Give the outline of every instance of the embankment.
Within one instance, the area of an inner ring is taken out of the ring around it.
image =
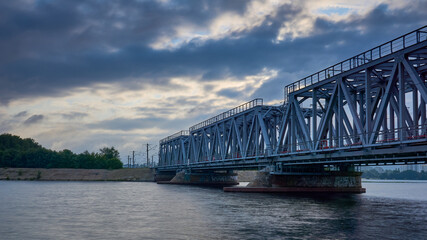
[[[148,168],[122,169],[111,170],[101,169],[54,169],[32,168],[0,168],[0,180],[31,180],[54,181],[143,181],[145,182],[154,181],[154,171]]]

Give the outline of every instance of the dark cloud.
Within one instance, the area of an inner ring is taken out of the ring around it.
[[[348,19],[337,22],[333,22],[323,18],[317,18],[314,27],[314,34],[310,36],[281,44],[277,48],[284,49],[278,53],[286,53],[283,57],[284,59],[278,61],[283,67],[276,66],[280,71],[278,77],[271,79],[263,84],[252,96],[255,97],[262,97],[268,100],[279,99],[283,98],[284,94],[283,90],[286,85],[303,78],[339,62],[391,40],[404,34],[423,26],[427,23],[421,15],[427,10],[427,5],[422,1],[413,1],[411,6],[403,9],[390,10],[386,4],[381,4],[365,15],[353,15]],[[278,58],[273,55],[273,60]]]
[[[190,25],[196,28],[203,27],[220,12],[231,11],[241,14],[246,9],[247,1],[175,1],[164,4],[158,1],[111,1],[107,2],[87,1],[48,1],[41,0],[34,3],[23,1],[0,2],[0,49],[2,53],[0,57],[0,80],[5,90],[0,90],[0,102],[4,103],[17,98],[45,95],[59,96],[71,88],[81,86],[89,86],[94,83],[116,81],[137,77],[141,78],[145,77],[145,81],[160,84],[166,83],[162,76],[185,74],[178,68],[166,69],[180,57],[165,51],[154,51],[148,45],[160,37],[174,33],[176,25]],[[161,64],[167,58],[175,59]]]
[[[177,119],[169,120],[164,118],[156,117],[147,117],[145,118],[136,118],[132,119],[126,118],[118,118],[97,122],[92,124],[88,124],[89,129],[90,128],[112,130],[128,131],[146,129],[152,128],[169,129],[174,129],[182,127],[188,128],[187,123],[187,119]]]
[[[89,115],[89,114],[82,112],[72,112],[68,113],[62,114],[60,115],[65,119],[71,120],[84,118],[85,117]]]
[[[355,54],[421,26],[425,23],[426,4],[422,1],[413,1],[409,8],[391,10],[384,4],[377,7],[365,16],[355,15],[346,20],[334,22],[319,17],[315,22],[314,33],[309,36],[276,43],[275,39],[283,22],[298,18],[303,13],[303,5],[289,4],[280,8],[277,15],[268,17],[261,25],[252,29],[233,33],[228,38],[204,41],[195,39],[175,50],[154,50],[149,46],[157,39],[175,34],[175,26],[186,26],[196,30],[205,31],[212,20],[226,12],[233,12],[242,16],[250,3],[246,1],[175,1],[164,4],[157,1],[47,1],[42,0],[30,5],[24,1],[4,1],[0,3],[0,82],[3,86],[0,90],[0,103],[6,104],[14,99],[41,96],[62,96],[77,87],[88,86],[98,83],[116,82],[123,86],[130,86],[144,87],[144,83],[168,86],[170,77],[185,76],[202,76],[203,82],[229,77],[240,78],[249,75],[257,74],[265,68],[280,70],[280,76],[297,72],[301,78],[345,58]],[[281,88],[298,78],[284,79],[277,78],[265,83],[255,94],[259,97],[281,96]],[[218,93],[230,97],[236,96],[237,92],[232,89]],[[141,84],[134,84],[135,79],[141,79]],[[268,95],[258,96],[259,92]]]
[[[132,118],[117,118],[106,120],[101,121],[89,124],[86,126],[90,129],[101,129],[106,130],[119,131],[130,132],[134,130],[140,130],[156,128],[164,130],[172,133],[176,131],[190,128],[189,123],[193,125],[206,119],[212,117],[212,115],[221,113],[227,109],[215,109],[213,108],[209,109],[205,107],[197,110],[197,114],[190,114],[183,118],[174,118],[156,117],[152,116],[148,117]]]
[[[137,107],[133,109],[137,112],[143,115],[151,114],[149,115],[167,115],[172,114],[175,112],[175,108],[173,107]]]
[[[24,121],[24,125],[29,125],[33,124],[38,123],[44,119],[44,116],[42,115],[32,115],[32,116],[28,118],[28,119]]]
[[[12,117],[16,118],[19,118],[24,117],[28,115],[28,112],[26,111],[22,111],[17,114]]]
[[[229,88],[225,88],[227,89],[223,89],[217,92],[217,95],[222,96],[224,96],[228,98],[232,98],[232,99],[236,98],[240,95],[242,95],[242,92],[235,89]]]
[[[141,118],[135,119],[119,118],[115,118],[117,119],[106,120],[91,124],[88,125],[89,128],[106,129],[111,130],[132,131],[130,130],[149,128],[155,126],[154,124],[158,119],[147,119]]]

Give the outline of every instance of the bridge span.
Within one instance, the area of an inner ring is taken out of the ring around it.
[[[267,168],[270,174],[281,175],[309,172],[324,172],[324,169],[335,169],[347,171],[355,166],[386,164],[427,164],[427,126],[426,117],[427,89],[426,85],[427,61],[427,26],[418,29],[352,57],[286,86],[283,105],[275,106],[265,105],[262,99],[255,99],[161,140],[160,143],[158,171],[200,171],[248,169],[260,169]]]

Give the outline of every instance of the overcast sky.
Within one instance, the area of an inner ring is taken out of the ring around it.
[[[15,0],[0,2],[0,132],[33,138],[45,147],[56,150],[69,149],[78,153],[85,150],[96,151],[103,146],[116,146],[124,160],[131,150],[142,151],[142,143],[157,145],[160,139],[254,98],[263,98],[268,104],[278,104],[282,101],[284,86],[319,70],[427,24],[427,0],[389,1],[365,0],[249,1],[244,0],[180,1],[122,1]]]

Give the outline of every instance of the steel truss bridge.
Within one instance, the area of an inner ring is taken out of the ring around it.
[[[276,173],[284,173],[297,167],[312,166],[367,165],[390,164],[427,164],[427,129],[426,114],[427,92],[426,82],[427,64],[427,25],[416,30],[329,67],[285,87],[285,100],[283,105],[277,106],[264,105],[262,98],[253,100],[168,137],[160,141],[159,162],[158,170],[178,170],[182,169],[209,170],[247,169],[273,166]]]

